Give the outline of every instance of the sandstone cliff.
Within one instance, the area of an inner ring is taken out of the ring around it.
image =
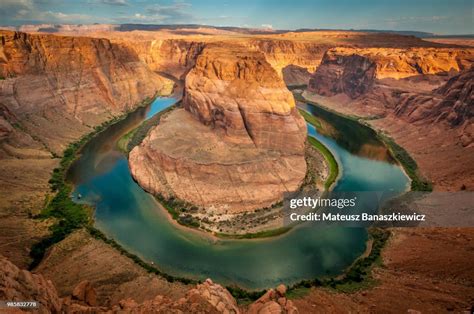
[[[375,80],[387,78],[399,79],[419,75],[438,74],[453,71],[459,71],[469,68],[474,59],[474,49],[438,48],[420,48],[398,49],[372,48],[335,48],[327,51],[320,65],[309,82],[309,90],[324,96],[332,96],[340,93],[344,93],[354,99],[370,90]]]
[[[175,197],[208,209],[214,209],[220,213],[245,211],[269,206],[281,200],[285,192],[295,191],[301,184],[305,175],[304,144],[306,136],[306,127],[304,121],[295,108],[294,99],[275,70],[271,67],[262,54],[236,46],[224,47],[206,47],[197,59],[195,67],[187,74],[182,109],[177,109],[162,120],[159,126],[152,130],[142,144],[130,153],[130,168],[135,179],[148,191],[168,197]]]
[[[296,66],[305,69],[311,73],[313,73],[319,65],[326,50],[331,47],[329,44],[325,43],[303,40],[299,41],[288,40],[286,39],[273,38],[269,39],[252,40],[246,43],[247,46],[257,51],[264,53],[266,59],[278,73],[280,76],[282,73],[284,68],[290,65]]]
[[[474,168],[469,166],[473,163],[473,156],[472,89],[472,65],[474,61],[474,48],[441,48],[383,49],[379,48],[361,49],[338,48],[329,50],[323,59],[322,63],[310,80],[309,91],[306,96],[323,105],[346,114],[370,118],[369,124],[391,136],[415,158],[421,173],[433,183],[435,189],[453,191],[463,189],[472,189]],[[364,59],[365,67],[360,66],[360,61]]]
[[[402,96],[394,111],[395,115],[410,122],[439,123],[445,122],[452,128],[458,129],[461,137],[461,142],[463,146],[468,146],[472,144],[474,139],[474,129],[473,125],[474,109],[474,91],[473,87],[474,77],[474,67],[473,67],[453,77],[445,84],[436,90],[431,94],[413,94],[407,93]]]
[[[193,66],[198,55],[206,45],[205,41],[178,39],[151,39],[153,40],[135,41],[119,41],[122,45],[126,46],[135,51],[141,60],[148,65],[151,70],[170,75],[178,79],[183,79],[186,74]]]
[[[27,263],[30,246],[48,231],[46,224],[28,218],[36,214],[43,208],[45,195],[50,191],[48,183],[52,170],[59,164],[59,159],[51,157],[60,156],[68,144],[77,140],[103,122],[134,108],[143,100],[171,87],[173,83],[153,72],[141,61],[134,52],[104,39],[47,35],[36,35],[0,30],[0,168],[2,175],[0,182],[0,231],[0,242],[6,242],[1,251],[21,266]]]
[[[133,51],[111,43],[107,40],[78,37],[64,37],[48,35],[33,35],[17,32],[1,31],[0,74],[4,79],[0,81],[0,103],[3,107],[1,121],[4,137],[6,132],[14,133],[23,132],[27,134],[20,137],[34,136],[39,147],[60,155],[67,144],[102,122],[133,108],[144,98],[153,96],[157,92],[163,91],[167,81],[150,70],[141,62]],[[8,146],[23,146],[14,141],[8,141]]]
[[[193,69],[186,77],[185,95],[183,100],[184,108],[190,112],[206,125],[212,126],[217,132],[222,131],[229,140],[255,145],[256,147],[292,153],[302,154],[305,138],[305,124],[295,108],[295,103],[292,95],[287,89],[275,70],[266,62],[262,53],[247,51],[238,47],[234,48],[219,48],[207,49],[199,56]]]

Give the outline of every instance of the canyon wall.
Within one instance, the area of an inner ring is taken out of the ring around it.
[[[474,67],[471,68],[456,75],[450,79],[442,86],[438,88],[430,95],[422,94],[414,94],[408,93],[401,95],[401,99],[395,108],[394,112],[396,116],[411,123],[421,122],[430,123],[445,123],[451,128],[458,129],[462,146],[467,147],[472,145],[474,141]]]
[[[326,52],[320,66],[309,81],[309,91],[325,96],[332,96],[340,93],[344,93],[353,99],[358,97],[370,90],[375,80],[387,78],[400,79],[413,76],[438,74],[452,71],[456,72],[467,69],[474,60],[474,49],[442,48],[411,48],[407,49],[363,48],[334,48]]]
[[[134,108],[142,100],[164,90],[170,83],[150,70],[141,62],[133,51],[112,43],[108,40],[79,37],[64,37],[49,35],[33,35],[16,32],[1,31],[0,74],[4,79],[0,81],[0,103],[2,115],[1,122],[4,139],[7,132],[19,131],[33,136],[42,147],[59,156],[67,144],[100,123]],[[9,146],[20,146],[13,141],[7,141]]]
[[[50,191],[48,181],[54,168],[59,165],[59,158],[68,144],[77,140],[102,123],[135,108],[141,101],[158,93],[170,91],[173,83],[150,70],[138,57],[135,52],[103,39],[35,34],[7,31],[0,31],[0,169],[2,176],[0,183],[0,242],[5,243],[0,251],[18,265],[26,266],[29,261],[28,254],[32,244],[48,233],[48,223],[30,218],[43,208],[46,196]]]
[[[268,40],[262,39],[249,41],[248,46],[250,48],[264,53],[266,59],[272,66],[276,70],[278,74],[282,74],[285,67],[291,65],[306,69],[308,72],[313,73],[319,65],[326,50],[330,48],[331,46],[327,44],[318,42],[285,40],[273,38]]]
[[[323,59],[321,65],[312,76],[306,96],[327,107],[346,114],[369,118],[368,123],[391,136],[394,140],[408,151],[418,164],[420,174],[426,177],[433,183],[434,189],[452,191],[468,189],[472,190],[474,185],[473,150],[474,135],[472,113],[474,101],[472,92],[474,49],[467,47],[450,48],[442,47],[419,47],[410,49],[354,48],[337,48],[328,50]]]
[[[135,51],[141,60],[148,65],[151,70],[164,73],[172,76],[177,79],[183,79],[186,74],[193,66],[198,54],[202,51],[206,44],[204,41],[179,39],[156,39],[158,40],[136,41],[119,41],[119,43]]]
[[[155,194],[160,194],[167,198],[174,197],[220,213],[245,211],[270,206],[282,199],[284,193],[297,190],[305,177],[306,165],[304,158],[304,145],[306,137],[306,127],[303,119],[296,110],[293,96],[286,88],[282,80],[260,52],[249,51],[239,46],[223,47],[208,47],[198,56],[195,66],[186,76],[183,109],[177,109],[164,118],[156,128],[152,130],[144,141],[130,153],[129,161],[132,174],[142,187]]]

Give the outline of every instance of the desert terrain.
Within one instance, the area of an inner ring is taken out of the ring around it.
[[[391,229],[392,236],[383,251],[380,265],[372,269],[374,282],[358,292],[344,292],[312,287],[291,301],[281,285],[250,304],[238,304],[226,289],[210,280],[197,285],[169,282],[161,276],[150,273],[114,247],[94,237],[84,228],[76,230],[49,248],[39,265],[29,270],[31,247],[50,233],[48,228],[55,219],[35,219],[53,193],[48,182],[69,143],[76,141],[107,121],[121,117],[154,96],[171,94],[175,80],[184,81],[183,107],[170,112],[131,153],[130,164],[137,181],[150,192],[172,192],[193,203],[208,205],[220,198],[226,204],[243,204],[241,210],[268,206],[279,200],[284,190],[293,190],[303,182],[306,170],[304,155],[306,131],[302,118],[295,109],[293,96],[285,86],[304,86],[303,97],[339,113],[354,116],[389,136],[416,160],[419,174],[431,182],[436,191],[474,190],[473,75],[474,49],[464,42],[430,41],[395,34],[336,31],[279,32],[257,33],[240,29],[184,28],[149,30],[118,29],[106,25],[93,27],[62,28],[52,36],[37,27],[0,31],[0,153],[2,173],[0,183],[0,248],[2,276],[0,299],[37,297],[47,311],[59,311],[199,312],[256,313],[275,312],[405,312],[409,310],[430,312],[469,311],[474,301],[474,272],[469,266],[474,256],[474,232],[470,229]],[[249,168],[238,175],[222,175],[223,186],[217,186],[205,178],[210,173],[223,174],[222,167],[234,174],[238,164],[247,162]],[[184,180],[189,185],[201,181],[212,194],[175,184]],[[180,127],[179,146],[167,141],[176,134],[176,124],[185,122],[185,127]],[[276,196],[263,187],[261,195],[252,191],[269,184],[278,188]],[[250,186],[238,183],[248,181],[244,173],[254,173]],[[240,193],[247,193],[249,204],[241,203]],[[272,177],[265,169],[277,167],[278,173]],[[166,179],[150,176],[162,170]],[[240,98],[238,105],[230,102],[237,94]],[[204,148],[189,153],[189,147]],[[233,148],[240,154],[228,154]]]

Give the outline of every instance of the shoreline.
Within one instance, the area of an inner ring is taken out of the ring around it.
[[[184,201],[176,200],[172,201],[164,199],[161,195],[154,195],[155,201],[159,204],[162,209],[166,211],[170,220],[177,227],[191,229],[201,234],[207,234],[211,239],[246,240],[264,239],[278,237],[289,232],[298,224],[284,226],[278,222],[284,218],[281,214],[281,201],[275,205],[265,209],[257,209],[247,215],[252,215],[251,219],[255,218],[255,220],[246,221],[247,217],[245,214],[238,214],[227,220],[220,221],[217,223],[211,224],[202,220],[203,213],[190,210],[193,206]],[[319,182],[303,183],[300,189],[304,188],[306,184],[323,184],[325,192],[329,191],[335,187],[339,179],[342,175],[342,166],[333,152],[317,139],[308,135],[307,145],[317,151],[320,157],[320,161],[325,164],[328,173],[323,182]],[[240,230],[250,229],[245,233],[233,233],[222,231],[229,222],[240,224],[236,227],[232,227],[229,229]],[[269,220],[265,219],[270,215],[278,215]],[[260,219],[264,219],[267,223],[257,223]],[[317,173],[318,178],[321,178],[320,173]],[[129,135],[124,134],[121,139]],[[307,150],[305,154],[309,158]],[[308,174],[311,170],[312,169],[308,169]],[[140,129],[139,125],[136,129]]]
[[[416,160],[401,146],[389,135],[366,122],[374,119],[371,117],[363,117],[351,114],[340,112],[319,102],[306,98],[305,95],[305,91],[297,96],[301,99],[301,100],[319,108],[344,118],[351,119],[373,130],[379,139],[389,150],[393,157],[397,162],[405,175],[409,179],[409,183],[405,192],[412,191],[432,191],[432,184],[429,180],[424,178],[421,174],[417,173],[418,167]]]
[[[53,221],[49,229],[50,233],[48,235],[32,245],[30,252],[31,262],[29,267],[30,271],[40,264],[48,250],[55,244],[63,240],[74,231],[84,227],[90,226],[93,222],[95,208],[85,204],[79,204],[74,202],[71,196],[74,184],[67,181],[67,174],[70,168],[76,160],[80,157],[82,149],[93,139],[95,138],[109,127],[123,121],[131,114],[142,108],[151,104],[155,99],[160,96],[158,92],[151,97],[147,97],[136,105],[135,107],[94,127],[92,131],[83,135],[78,139],[68,144],[65,149],[59,163],[58,167],[54,168],[49,181],[48,182],[53,195],[48,194],[44,206],[38,214],[32,219],[49,219]]]
[[[209,235],[211,238],[225,240],[254,240],[274,238],[279,237],[289,232],[300,224],[296,223],[286,226],[278,221],[285,219],[282,215],[282,204],[284,200],[271,207],[264,209],[258,209],[248,215],[257,214],[256,219],[265,219],[267,215],[280,215],[265,224],[261,224],[253,228],[251,232],[243,233],[228,233],[209,229],[201,220],[188,211],[187,213],[180,209],[184,209],[188,210],[193,205],[179,200],[170,201],[165,199],[159,195],[154,195],[154,199],[162,209],[166,211],[171,222],[176,226],[193,230],[203,234]],[[317,151],[321,158],[321,162],[325,163],[328,173],[323,184],[325,187],[324,192],[328,192],[336,184],[340,174],[340,164],[335,157],[332,152],[316,139],[308,135],[308,141],[307,145]],[[226,222],[230,221],[243,223],[242,227],[248,227],[245,222],[238,220],[247,215],[243,214],[238,214],[236,219],[223,221]],[[317,184],[317,182],[311,182],[309,183],[303,182],[300,190],[312,184]],[[318,147],[314,142],[322,146]],[[219,225],[214,225],[217,229]],[[271,226],[276,224],[276,227]],[[266,226],[271,227],[266,229]]]

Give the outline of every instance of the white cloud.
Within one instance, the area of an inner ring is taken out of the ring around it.
[[[18,19],[23,18],[27,15],[34,10],[34,4],[32,0],[0,0],[0,16],[4,17],[9,16]]]
[[[272,24],[261,24],[261,27],[265,29],[273,29],[273,28]]]
[[[133,15],[129,16],[123,16],[115,18],[115,21],[119,22],[132,23],[136,22],[137,23],[189,23],[192,21],[196,20],[195,18],[189,11],[191,4],[184,2],[174,2],[173,4],[167,5],[151,5],[145,8],[145,14],[137,13]]]
[[[128,4],[126,0],[100,0],[101,3],[109,5],[120,6],[127,6]]]
[[[39,20],[47,22],[51,21],[52,22],[62,22],[60,23],[73,21],[76,22],[87,22],[91,21],[92,17],[90,15],[80,14],[68,14],[61,12],[57,12],[48,11],[44,12],[40,12],[38,13],[36,18]]]

